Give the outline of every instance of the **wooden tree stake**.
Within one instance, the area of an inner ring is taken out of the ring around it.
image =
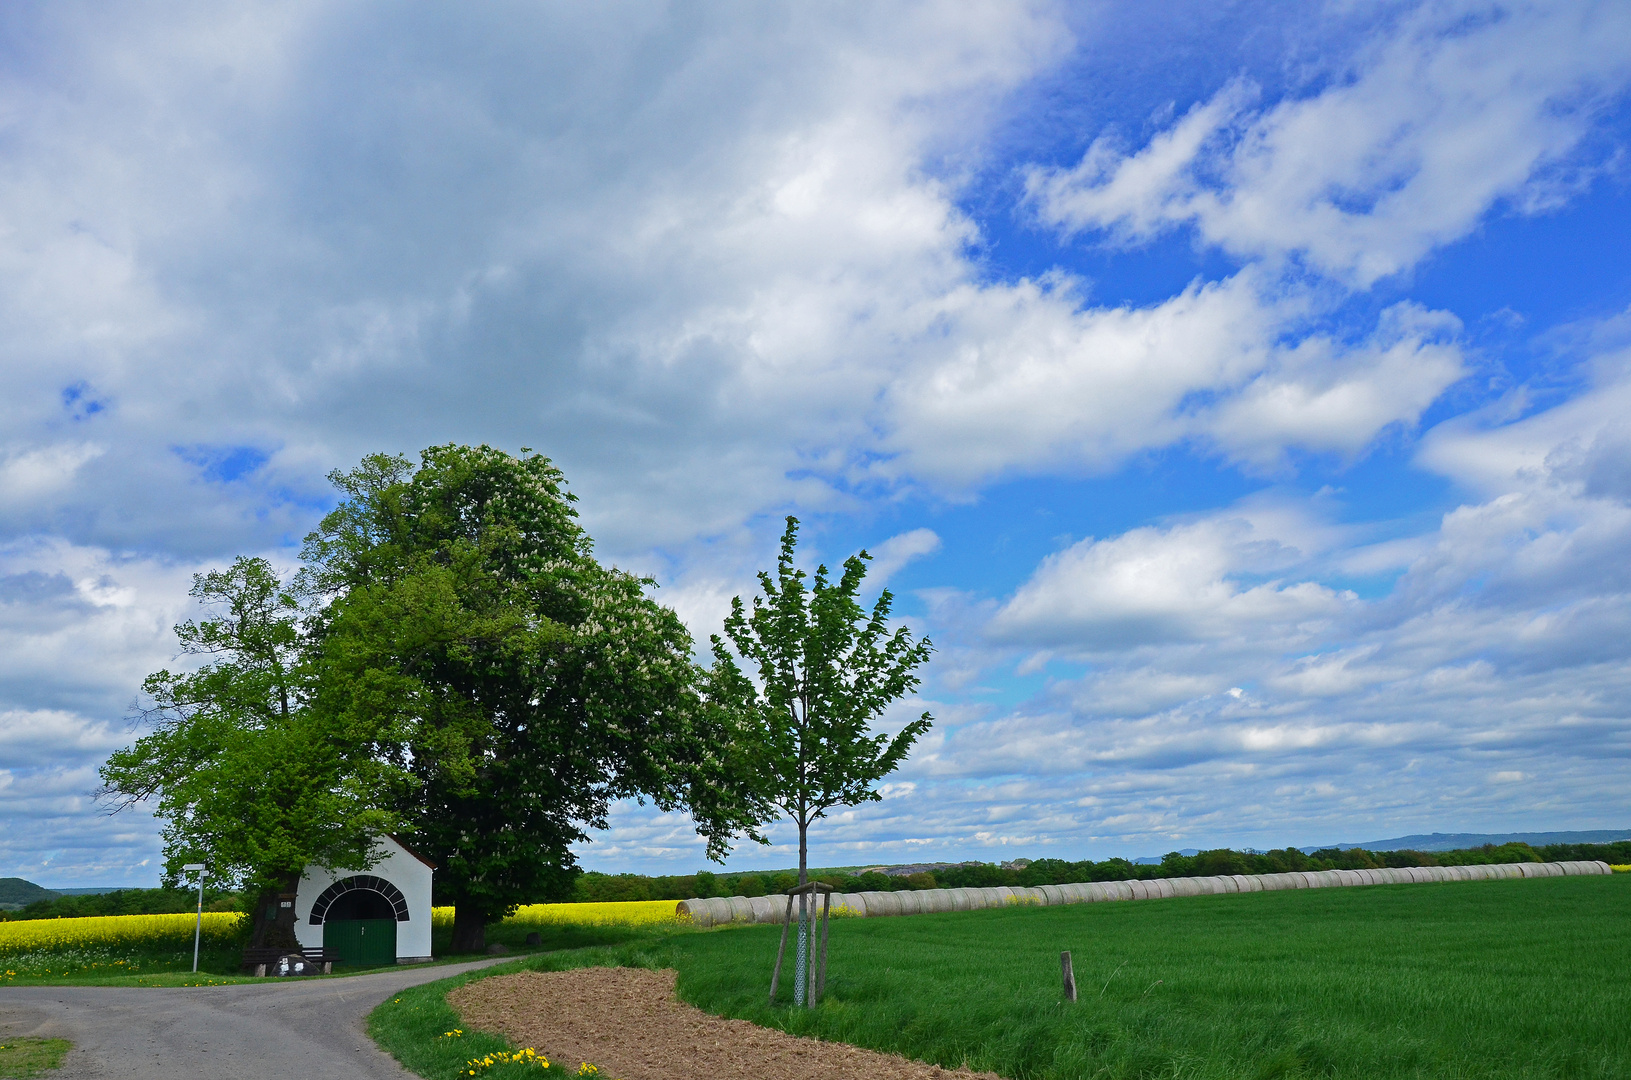
[[[798,990],[805,990],[805,1006],[813,1008],[825,987],[827,923],[831,905],[832,886],[818,881],[812,881],[788,890],[788,902],[784,915],[783,930],[771,984],[769,1004],[774,1007],[790,929],[794,897],[799,898],[801,913],[801,929],[804,925],[804,912],[809,911],[808,957],[805,982],[795,986],[795,1004]],[[817,894],[822,896],[819,958],[816,947],[815,906],[814,901]]]
[[[1060,954],[1064,996],[1069,1001],[1077,1001],[1077,989],[1072,964],[1071,953],[1067,950]]]
[[[774,1006],[788,935],[793,903],[793,896],[789,893],[786,911],[784,918],[784,924],[770,988],[769,1005]]]
[[[822,913],[820,952],[818,972],[815,985],[815,992],[812,1004],[820,998],[824,991],[827,953],[827,925],[831,904],[831,892],[824,894]]]

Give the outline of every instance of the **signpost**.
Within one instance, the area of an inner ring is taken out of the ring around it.
[[[195,945],[192,971],[196,973],[198,969],[199,951],[201,935],[202,895],[205,865],[197,863],[183,865],[182,870],[186,872],[196,872],[198,876],[198,893],[197,920],[195,926]]]

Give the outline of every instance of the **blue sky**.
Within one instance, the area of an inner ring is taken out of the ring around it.
[[[285,563],[332,497],[322,477],[374,450],[410,452],[446,440],[539,447],[565,468],[602,557],[652,576],[701,641],[771,556],[782,515],[799,514],[812,560],[869,548],[909,622],[939,646],[921,697],[938,724],[877,803],[831,817],[812,836],[817,863],[1138,855],[1189,847],[1301,844],[1425,832],[1626,827],[1631,821],[1627,658],[1631,631],[1631,9],[1616,3],[961,3],[591,5],[13,4],[0,20],[0,816],[0,873],[61,885],[152,881],[158,828],[142,815],[101,816],[88,795],[144,674],[173,661],[190,575],[248,552]],[[581,855],[590,868],[689,873],[704,861],[686,820],[629,804]],[[776,850],[743,849],[733,866],[790,862],[784,834]]]

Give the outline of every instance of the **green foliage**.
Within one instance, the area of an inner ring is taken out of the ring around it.
[[[692,798],[708,743],[700,730],[689,634],[676,615],[644,594],[652,582],[596,563],[559,471],[542,455],[449,445],[424,450],[417,468],[405,459],[375,455],[353,471],[330,477],[346,497],[307,540],[303,553],[311,589],[329,599],[320,625],[323,704],[348,725],[369,733],[415,781],[395,802],[409,843],[438,865],[437,895],[457,908],[455,934],[466,948],[478,945],[481,928],[523,903],[565,899],[578,872],[570,845],[605,825],[612,799],[645,796],[665,810],[690,805],[705,836],[729,830],[709,815],[732,805],[724,789],[712,788],[703,808]]]
[[[312,702],[316,672],[300,620],[307,615],[300,593],[284,583],[265,559],[238,558],[229,570],[195,575],[191,595],[211,610],[211,617],[176,626],[183,653],[208,660],[192,671],[160,671],[146,678],[142,691],[153,704],[138,714],[153,730],[132,746],[114,753],[102,768],[103,796],[116,810],[150,799],[164,821],[165,879],[175,884],[185,862],[204,861],[211,880],[263,894],[287,888],[308,862],[361,870],[371,864],[372,837],[396,823],[374,800],[394,778],[352,734]]]
[[[1102,881],[1340,869],[1559,861],[1601,861],[1616,865],[1631,863],[1631,841],[1609,844],[1549,845],[1537,850],[1521,843],[1433,853],[1409,851],[1373,852],[1357,849],[1325,849],[1309,854],[1293,847],[1258,854],[1217,848],[1190,857],[1171,852],[1158,864],[1135,864],[1119,857],[1098,862],[1040,859],[1016,870],[989,863],[966,863],[905,875],[880,873],[812,872],[808,875],[843,892],[921,890],[937,888],[1020,887]],[[705,872],[692,876],[649,877],[632,874],[608,875],[588,871],[579,879],[571,899],[578,901],[649,900],[768,895],[797,883],[793,872],[726,874]]]
[[[736,657],[717,634],[712,640],[714,662],[706,683],[706,694],[718,727],[729,735],[722,743],[730,793],[745,796],[748,835],[764,842],[758,827],[786,814],[799,828],[800,880],[806,875],[808,825],[832,808],[881,799],[872,785],[898,767],[912,745],[932,724],[927,711],[894,736],[872,733],[871,726],[891,704],[915,690],[920,682],[915,670],[927,662],[932,646],[903,628],[888,632],[893,595],[884,589],[869,616],[856,600],[870,556],[864,551],[846,560],[839,581],[831,582],[825,564],[818,567],[809,586],[793,562],[799,522],[788,516],[775,575],[760,573],[762,597],[754,597],[750,614],[737,596],[723,628]],[[738,667],[737,655],[749,666],[757,680]]]
[[[184,652],[206,661],[192,670],[155,672],[144,684],[152,732],[110,758],[103,770],[104,795],[115,809],[152,799],[165,826],[167,881],[187,862],[206,861],[212,878],[262,895],[289,889],[307,863],[357,870],[371,865],[377,835],[395,830],[437,864],[438,899],[455,904],[467,947],[478,944],[482,927],[522,903],[566,898],[578,870],[569,846],[602,827],[613,799],[645,796],[664,809],[688,808],[715,855],[744,824],[735,793],[711,756],[717,740],[697,697],[690,636],[676,615],[645,595],[652,582],[596,563],[559,472],[541,455],[448,445],[426,449],[418,463],[378,454],[331,478],[345,497],[305,541],[302,572],[285,584],[263,559],[239,558],[229,570],[196,576],[192,595],[213,609],[210,618],[176,627]],[[256,901],[257,926],[278,909]]]
[[[1631,839],[1605,844],[1563,844],[1545,845],[1537,849],[1543,861],[1601,861],[1614,865],[1631,864]]]
[[[151,889],[129,889],[97,894],[56,896],[29,904],[8,916],[12,920],[20,920],[146,914],[170,914],[196,911],[199,896],[195,889],[173,888]],[[241,910],[239,894],[207,883],[204,893],[204,909],[217,912]]]
[[[19,906],[52,899],[60,894],[21,878],[8,877],[0,879],[0,905],[11,906]]]

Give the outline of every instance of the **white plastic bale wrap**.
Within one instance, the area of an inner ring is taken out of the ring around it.
[[[894,894],[887,892],[868,891],[861,894],[867,910],[867,917],[877,917],[898,915],[900,911],[899,901],[894,898]]]
[[[1322,871],[1212,877],[1139,879],[1015,888],[1010,887],[832,894],[832,908],[860,917],[965,911],[1014,905],[1048,905],[1153,899],[1296,889],[1385,884],[1487,881],[1612,874],[1611,868],[1601,861],[1571,861],[1554,863],[1487,864]],[[786,911],[785,893],[753,898],[739,897],[678,901],[676,913],[702,928],[733,923],[781,923]]]

